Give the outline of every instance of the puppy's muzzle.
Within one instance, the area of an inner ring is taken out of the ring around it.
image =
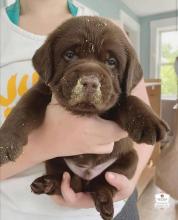
[[[77,83],[73,89],[72,92],[71,97],[70,104],[73,105],[83,102],[90,104],[96,105],[101,103],[102,101],[102,97],[100,80],[99,79],[96,75],[92,74],[88,75],[83,75],[78,79]]]

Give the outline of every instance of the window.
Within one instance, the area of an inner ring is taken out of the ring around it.
[[[161,79],[162,85],[161,83],[162,89],[161,87],[162,94],[162,98],[164,98],[175,99],[177,95],[177,91],[178,87],[177,82],[177,77],[175,71],[174,65],[176,57],[178,57],[178,31],[174,30],[170,30],[166,31],[160,31],[159,34],[159,48],[158,67],[158,72]]]
[[[162,99],[176,99],[178,93],[178,89],[176,73],[175,74],[174,64],[176,56],[178,56],[178,31],[176,31],[176,16],[171,18],[162,19],[158,20],[154,20],[150,22],[150,27],[151,31],[150,36],[151,43],[150,52],[150,70],[149,77],[152,78],[161,78],[162,82],[162,93],[161,95]]]

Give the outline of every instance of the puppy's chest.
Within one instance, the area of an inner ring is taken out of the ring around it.
[[[64,158],[65,161],[67,165],[72,171],[73,172],[77,175],[81,177],[81,178],[86,180],[90,180],[94,178],[100,174],[108,167],[114,163],[117,159],[118,158],[114,158],[107,160],[107,161],[95,166],[91,165],[93,164],[88,164],[83,167],[76,165],[76,163],[71,159]]]

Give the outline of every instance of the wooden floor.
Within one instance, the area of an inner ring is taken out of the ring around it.
[[[140,216],[140,220],[178,220],[178,201],[173,200],[175,199],[170,198],[170,207],[168,208],[162,209],[158,209],[154,207],[155,201],[155,197],[154,199],[155,194],[160,193],[160,189],[154,185],[153,180],[148,186],[144,192],[141,196],[138,202],[138,207]]]

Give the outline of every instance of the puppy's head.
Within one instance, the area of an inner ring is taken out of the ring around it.
[[[33,58],[33,65],[45,83],[49,85],[57,100],[65,107],[73,112],[81,114],[84,113],[88,113],[92,114],[105,112],[116,104],[121,94],[129,95],[131,91],[136,85],[142,77],[142,71],[134,51],[121,29],[107,19],[96,17],[84,16],[70,19],[64,23],[51,34],[41,48],[37,50]]]

